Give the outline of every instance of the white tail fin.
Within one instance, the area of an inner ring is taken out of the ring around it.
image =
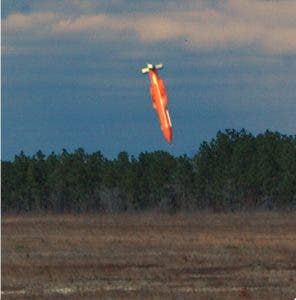
[[[148,63],[147,63],[146,67],[142,68],[141,71],[143,74],[150,72],[148,71],[150,70],[157,69],[161,69],[163,68],[163,64],[159,64],[155,65]]]
[[[149,72],[149,68],[145,67],[146,68],[142,68],[142,70],[141,70],[143,74],[148,73]]]
[[[162,69],[163,68],[163,64],[157,64],[156,66],[155,64],[155,69]]]

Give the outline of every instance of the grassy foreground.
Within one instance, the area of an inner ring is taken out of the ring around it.
[[[150,214],[88,215],[50,215],[46,216],[10,215],[2,216],[2,299],[97,299],[101,298],[117,299],[295,299],[296,292],[296,213],[270,213],[224,214],[199,213],[187,215],[170,215]]]

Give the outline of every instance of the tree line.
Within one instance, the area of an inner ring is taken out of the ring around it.
[[[203,142],[194,156],[190,157],[186,155],[175,157],[164,151],[146,152],[140,153],[138,157],[130,156],[124,151],[120,152],[116,158],[111,160],[104,157],[100,151],[90,154],[80,148],[71,153],[64,149],[60,154],[51,153],[48,157],[40,151],[30,157],[22,152],[11,161],[2,161],[2,212],[39,212],[43,211],[54,212],[102,212],[135,211],[151,209],[172,212],[183,210],[189,211],[207,209],[219,211],[230,210],[296,208],[296,136],[289,136],[269,131],[255,136],[245,130],[238,131],[231,129],[220,132],[209,142]]]

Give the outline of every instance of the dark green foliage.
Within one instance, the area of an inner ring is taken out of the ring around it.
[[[209,143],[204,142],[201,146],[198,153],[194,156],[193,161],[195,172],[195,183],[198,196],[199,194],[201,206],[208,206],[219,209],[236,209],[257,207],[268,208],[295,206],[296,194],[296,141],[295,137],[282,135],[278,133],[273,133],[268,131],[255,137],[243,129],[239,132],[232,130],[227,130],[224,132],[219,132],[216,137]]]
[[[61,154],[52,153],[46,157],[40,150],[30,158],[22,152],[11,162],[2,162],[2,211],[22,211],[26,212],[41,211],[68,212],[111,211],[158,209],[174,213],[179,210],[211,209],[218,210],[237,210],[255,208],[271,209],[278,208],[291,208],[296,206],[296,136],[286,136],[276,132],[267,131],[263,134],[255,136],[245,131],[226,130],[218,133],[212,141],[202,143],[197,153],[191,158],[186,156],[174,157],[167,152],[161,151],[140,153],[138,158],[130,157],[127,152],[120,152],[115,160],[108,160],[99,151],[88,155],[81,147],[72,153],[63,150]]]

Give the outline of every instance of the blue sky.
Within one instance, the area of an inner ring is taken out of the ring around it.
[[[165,150],[175,155],[194,154],[203,140],[209,140],[214,137],[217,131],[227,128],[245,128],[255,134],[269,129],[286,134],[296,134],[296,4],[295,0],[271,1],[256,0],[200,1],[136,1],[116,0],[106,1],[84,0],[15,0],[2,0],[2,159],[11,159],[22,150],[33,155],[39,148],[47,154],[52,151],[59,152],[63,147],[70,151],[82,147],[89,152],[100,150],[110,159],[124,149],[134,156],[143,151]],[[168,145],[162,135],[156,115],[151,104],[148,79],[139,72],[146,62],[163,63],[165,67],[160,73],[166,84],[169,98],[169,109],[173,125],[173,144]]]

